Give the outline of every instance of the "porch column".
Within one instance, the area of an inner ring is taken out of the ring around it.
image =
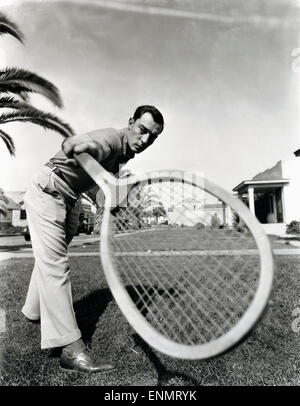
[[[273,206],[273,208],[276,219],[276,221],[278,221],[277,210],[277,205],[275,193],[274,191],[272,194]]]
[[[254,196],[254,190],[253,186],[249,186],[248,189],[249,206],[249,208],[252,214],[255,215],[255,211]]]
[[[223,222],[224,227],[227,223],[226,218],[226,206],[225,202],[222,201],[222,206]]]

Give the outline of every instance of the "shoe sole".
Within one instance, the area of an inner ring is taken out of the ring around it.
[[[64,368],[60,366],[59,367],[60,371],[63,372],[72,374],[76,373],[83,374],[98,374],[109,373],[115,371],[116,371],[117,368],[109,369],[111,370],[95,371],[90,371],[74,369],[70,369]]]

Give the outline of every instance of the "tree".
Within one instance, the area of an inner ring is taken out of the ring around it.
[[[211,228],[220,228],[221,222],[220,218],[218,217],[217,213],[213,213],[215,214],[211,217]]]
[[[156,219],[156,224],[158,224],[158,221],[159,217],[166,217],[166,211],[164,207],[163,208],[162,204],[157,205],[159,206],[153,208],[153,214]]]
[[[29,122],[41,126],[45,129],[49,129],[59,133],[64,137],[68,137],[74,134],[71,127],[53,114],[42,111],[31,105],[29,99],[30,93],[37,93],[42,95],[59,108],[63,107],[62,100],[58,88],[53,84],[35,73],[15,67],[3,69],[0,73],[0,109],[6,109],[6,111],[0,115],[0,126],[6,123],[18,121],[21,122]],[[0,34],[10,34],[22,43],[24,43],[24,36],[18,26],[10,20],[2,13],[0,13]],[[6,146],[11,155],[15,156],[15,147],[12,137],[1,128],[0,131],[0,137]]]

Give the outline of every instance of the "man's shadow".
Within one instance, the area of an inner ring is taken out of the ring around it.
[[[91,342],[94,333],[98,322],[101,316],[105,311],[109,303],[113,300],[113,296],[108,288],[107,288],[94,291],[86,296],[80,300],[74,303],[74,309],[78,326],[82,334],[82,338],[84,342],[89,343]]]
[[[113,296],[108,288],[94,291],[80,300],[74,303],[74,308],[79,329],[81,330],[83,340],[87,343],[91,342],[97,324],[101,316],[105,311],[109,303],[113,300]],[[190,385],[198,386],[200,384],[194,379],[178,371],[171,371],[166,368],[148,344],[137,334],[133,334],[133,339],[136,345],[141,348],[155,369],[158,377],[158,386],[164,386],[171,378],[178,378]],[[136,292],[145,291],[145,287],[137,286],[133,287],[131,286],[125,288],[135,303],[138,297]],[[147,308],[139,309],[145,318],[147,314]],[[149,295],[153,294],[153,290],[146,289]]]

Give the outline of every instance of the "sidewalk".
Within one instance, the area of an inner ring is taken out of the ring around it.
[[[25,241],[23,234],[22,236],[1,236],[0,239],[0,252],[3,247],[6,251],[6,247],[10,247],[15,249],[30,248],[31,248],[31,241]],[[85,235],[87,234],[81,234],[79,235],[74,237],[70,245],[71,247],[78,246],[82,245],[86,243],[91,243],[97,241],[99,241],[100,237],[99,234]]]
[[[0,252],[0,262],[6,260],[22,258],[33,258],[33,252],[8,252]],[[201,252],[201,255],[208,255],[206,254],[215,255],[252,255],[257,254],[257,250],[240,250],[233,253],[223,253],[225,252],[218,253],[214,251],[205,251]],[[272,249],[275,256],[300,256],[300,248],[290,248],[288,249]],[[134,256],[132,255],[141,256],[150,256],[154,254],[157,256],[176,255],[176,252],[168,253],[165,251],[159,251],[154,253],[142,252],[134,252],[122,252],[123,257],[127,255]],[[92,252],[72,252],[67,255],[70,257],[74,257],[87,256],[87,257],[100,255],[98,251]],[[186,255],[187,253],[182,254],[182,252],[177,255]]]

